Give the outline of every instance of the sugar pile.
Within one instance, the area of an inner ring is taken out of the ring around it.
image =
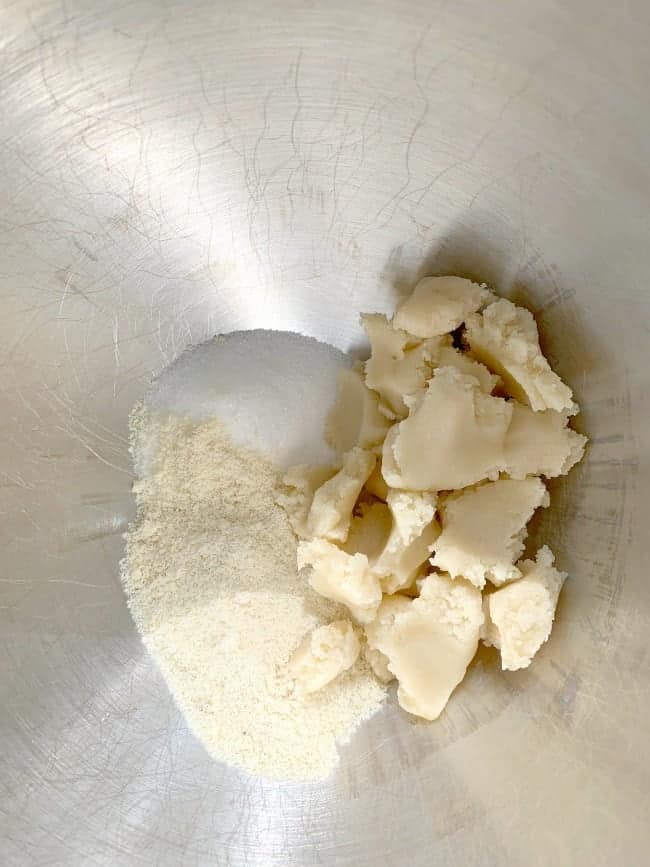
[[[213,341],[184,355],[161,379],[132,418],[132,448],[139,479],[134,486],[139,516],[128,533],[123,578],[135,622],[195,733],[216,758],[272,779],[310,779],[326,776],[338,760],[337,744],[347,741],[361,721],[376,711],[386,694],[362,661],[318,694],[295,695],[285,664],[306,632],[341,615],[341,609],[314,593],[296,571],[296,542],[285,515],[274,502],[280,468],[296,460],[321,460],[329,454],[321,439],[325,416],[335,393],[336,373],[346,357],[314,341],[283,333],[251,332]]]
[[[343,366],[349,366],[351,358],[332,346],[295,333],[262,330],[224,334],[188,350],[160,375],[145,398],[145,405],[152,410],[168,412],[197,420],[222,419],[236,444],[254,448],[269,456],[281,468],[300,462],[325,462],[332,459],[333,453],[323,440],[323,432],[326,416],[336,397],[338,371]],[[136,464],[136,472],[144,469]]]

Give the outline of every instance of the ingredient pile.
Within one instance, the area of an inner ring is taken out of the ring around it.
[[[554,568],[554,553],[545,545],[530,559],[522,559],[528,524],[536,509],[550,505],[544,479],[564,475],[582,458],[587,438],[569,428],[569,419],[579,411],[571,392],[550,367],[540,348],[537,327],[530,311],[494,295],[486,287],[455,276],[422,279],[390,319],[374,312],[361,317],[372,350],[368,360],[340,372],[338,398],[327,420],[326,439],[340,457],[336,466],[300,464],[287,470],[278,499],[298,539],[296,563],[315,592],[341,606],[348,615],[320,625],[306,635],[291,656],[287,667],[297,693],[312,694],[326,687],[362,658],[382,684],[397,679],[397,700],[406,711],[431,721],[439,716],[475,654],[480,640],[499,649],[504,670],[525,669],[549,636],[565,574]]]
[[[296,560],[297,541],[283,509],[275,501],[283,471],[293,462],[328,461],[335,456],[322,437],[329,407],[335,402],[338,372],[350,361],[343,353],[314,339],[286,332],[256,330],[228,333],[190,348],[163,371],[131,416],[131,448],[136,479],[133,488],[138,511],[127,535],[122,577],[133,619],[187,723],[213,758],[261,778],[300,781],[326,778],[339,760],[339,748],[384,704],[386,691],[361,655],[348,670],[315,693],[297,689],[287,663],[307,633],[346,616],[346,608],[318,595],[298,571]],[[184,734],[185,727],[171,704],[167,705],[170,750],[191,764],[202,762],[202,748]],[[156,678],[145,655],[141,670],[147,679]]]

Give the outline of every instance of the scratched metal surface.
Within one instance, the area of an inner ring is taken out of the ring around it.
[[[648,843],[649,598],[647,511],[650,495],[649,114],[650,12],[644,0],[613,4],[600,0],[429,3],[394,0],[347,2],[61,2],[4,3],[0,20],[0,433],[1,799],[0,848],[4,867],[23,865],[516,865],[646,863]],[[276,785],[260,782],[211,762],[191,737],[133,630],[116,573],[122,534],[132,513],[126,416],[153,376],[186,346],[220,331],[258,327],[297,329],[347,349],[359,342],[358,310],[389,308],[400,289],[426,270],[468,272],[529,303],[539,316],[549,354],[577,391],[592,444],[586,465],[555,489],[555,504],[542,528],[570,575],[553,640],[529,672],[507,676],[479,663],[438,725],[413,727],[392,707],[361,730],[343,754],[340,770],[324,785]]]

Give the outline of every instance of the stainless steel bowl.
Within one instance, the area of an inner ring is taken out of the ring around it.
[[[21,1],[4,5],[1,21],[0,375],[2,742],[0,847],[3,865],[464,865],[633,865],[646,863],[649,841],[648,754],[650,597],[648,532],[650,428],[650,118],[646,96],[650,70],[650,11],[646,2],[508,0],[498,3],[409,0],[200,2]],[[454,272],[479,277],[535,309],[550,357],[577,392],[592,443],[586,464],[554,489],[555,504],[541,529],[570,575],[554,637],[529,672],[507,675],[479,662],[442,721],[415,727],[393,706],[365,726],[342,752],[341,769],[325,784],[293,785],[262,782],[212,762],[189,733],[130,622],[118,577],[123,532],[132,514],[126,416],[153,376],[185,347],[221,331],[258,327],[300,330],[348,350],[359,342],[358,311],[391,308],[397,293],[424,272]]]

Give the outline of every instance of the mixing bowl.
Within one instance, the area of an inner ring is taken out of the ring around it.
[[[650,112],[650,9],[645,1],[435,0],[122,2],[24,0],[4,4],[1,20],[0,366],[2,745],[0,850],[4,867],[19,865],[526,865],[647,864],[649,836],[648,677],[650,445]],[[133,514],[126,417],[150,380],[186,347],[219,332],[260,327],[305,332],[345,350],[360,348],[359,310],[391,310],[399,294],[423,273],[457,273],[482,279],[535,311],[549,357],[576,392],[591,444],[586,462],[553,489],[554,505],[537,528],[569,575],[553,637],[529,671],[506,674],[481,656],[439,723],[415,725],[391,702],[342,748],[340,768],[324,783],[288,784],[258,780],[212,761],[187,728],[131,623],[118,576],[124,531]]]

